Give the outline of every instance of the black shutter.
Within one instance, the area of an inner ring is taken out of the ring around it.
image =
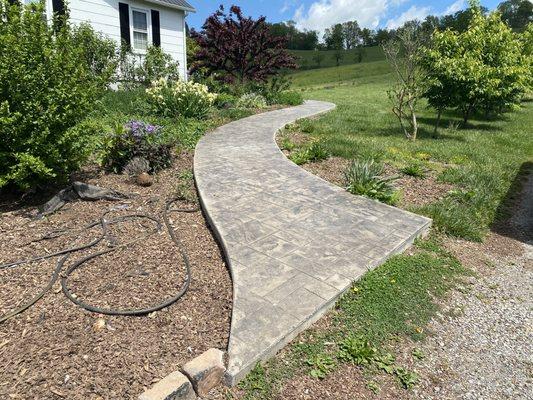
[[[58,15],[61,16],[65,15],[65,5],[64,0],[52,0],[52,4],[53,12]]]
[[[119,2],[119,10],[120,24],[120,28],[122,43],[126,45],[129,50],[131,46],[130,27],[129,14],[129,8],[128,4],[122,3]]]
[[[151,14],[152,32],[153,45],[157,47],[160,47],[161,43],[160,28],[160,15],[159,11],[155,10],[151,10]]]

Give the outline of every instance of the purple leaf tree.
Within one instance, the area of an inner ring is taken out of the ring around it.
[[[191,36],[198,43],[199,49],[192,64],[191,72],[205,72],[225,81],[243,83],[249,81],[256,81],[263,82],[283,69],[295,69],[297,66],[294,59],[285,48],[287,39],[283,37],[276,37],[271,34],[265,16],[255,20],[250,17],[244,17],[240,7],[232,6],[229,13],[225,13],[224,7],[220,6],[219,10],[209,17],[204,24],[200,32],[192,31]]]

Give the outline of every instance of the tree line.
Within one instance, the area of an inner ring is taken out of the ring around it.
[[[292,50],[349,50],[361,47],[380,46],[394,38],[398,34],[398,29],[387,29],[383,28],[376,30],[360,27],[357,21],[349,21],[333,25],[325,31],[321,43],[319,33],[315,30],[299,30],[294,20],[270,24],[271,33],[275,36],[286,38],[286,48]],[[471,8],[448,15],[442,16],[429,15],[422,21],[417,23],[417,29],[430,35],[435,30],[444,31],[448,29],[461,33],[467,30],[473,16]],[[523,32],[529,23],[533,21],[533,4],[528,0],[506,0],[498,5],[497,10],[501,15],[501,19],[515,32]],[[484,15],[488,14],[488,9],[481,7],[481,11]]]

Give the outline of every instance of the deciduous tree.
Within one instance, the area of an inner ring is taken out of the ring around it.
[[[431,47],[425,51],[422,62],[427,72],[429,85],[425,95],[430,105],[437,109],[438,113],[447,108],[455,108],[462,114],[465,125],[474,111],[499,112],[517,105],[528,86],[529,68],[528,58],[524,52],[524,44],[501,19],[500,14],[496,12],[485,16],[477,3],[473,2],[471,8],[472,20],[467,30],[461,33],[454,31],[435,32]]]
[[[383,47],[384,52],[391,65],[396,78],[394,86],[389,90],[388,94],[393,106],[392,110],[398,119],[401,127],[407,139],[414,141],[417,137],[418,125],[416,114],[417,103],[423,93],[423,76],[422,71],[419,65],[419,52],[422,45],[422,41],[413,26],[408,26],[398,32],[395,38],[386,43]]]
[[[239,7],[231,6],[229,13],[226,13],[222,5],[218,11],[209,17],[204,24],[201,32],[192,32],[191,36],[196,40],[199,47],[196,57],[192,64],[191,72],[205,71],[227,81],[237,81],[241,83],[248,81],[257,81],[264,82],[271,76],[277,74],[280,70],[296,68],[295,59],[285,50],[287,38],[273,36],[264,16],[256,20],[250,17],[245,17]]]

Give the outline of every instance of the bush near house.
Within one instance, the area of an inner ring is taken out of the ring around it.
[[[221,5],[219,10],[207,19],[202,28],[201,32],[192,32],[192,36],[198,45],[198,49],[195,54],[195,59],[191,60],[191,72],[217,76],[217,79],[226,82],[244,84],[248,82],[264,82],[284,69],[292,69],[296,68],[295,60],[285,48],[286,38],[273,36],[264,16],[256,20],[249,17],[245,17],[239,7],[232,6],[228,14]]]
[[[127,47],[123,46],[121,49],[119,59],[119,80],[123,89],[130,90],[139,87],[145,87],[161,79],[172,80],[179,80],[179,63],[173,59],[171,55],[165,53],[160,47],[154,46],[149,46],[145,55],[141,56],[132,53]]]
[[[148,97],[148,101],[153,107],[154,111],[158,114],[165,116],[181,116],[189,118],[204,118],[216,99],[217,95],[209,92],[208,87],[199,83],[178,81],[168,81],[163,78],[154,82],[150,88],[146,90]]]
[[[62,180],[72,171],[79,167],[91,150],[89,144],[91,131],[72,128],[83,119],[94,106],[95,101],[101,96],[106,85],[110,82],[114,68],[114,61],[110,54],[110,44],[97,35],[87,26],[73,29],[66,19],[51,26],[44,17],[44,7],[42,3],[28,5],[21,8],[17,5],[11,6],[6,0],[2,0],[0,32],[0,188],[11,184],[25,190],[33,185],[53,180]]]

